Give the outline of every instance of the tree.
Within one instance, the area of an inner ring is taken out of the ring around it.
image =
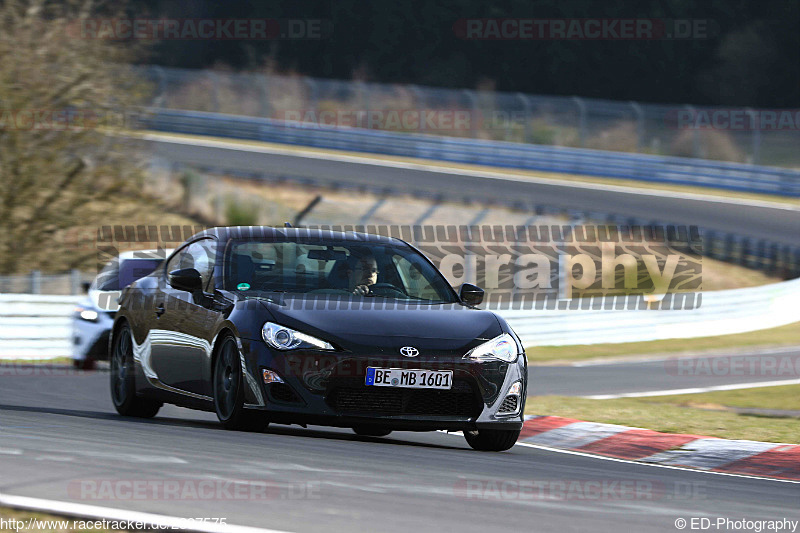
[[[90,1],[68,1],[57,5],[41,0],[7,0],[0,5],[0,232],[0,273],[11,273],[32,268],[30,263],[60,248],[54,241],[64,230],[81,221],[81,206],[113,194],[122,194],[138,181],[139,171],[129,141],[114,133],[124,126],[125,111],[143,95],[143,89],[123,66],[132,61],[136,52],[133,47],[104,39],[88,38],[80,33],[81,21],[114,15],[100,10]]]

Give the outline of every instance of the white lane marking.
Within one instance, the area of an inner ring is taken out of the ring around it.
[[[35,458],[36,461],[44,461],[67,462],[71,462],[75,461],[76,457],[66,456],[47,455],[43,455]]]
[[[703,353],[703,352],[680,354],[648,356],[629,358],[622,357],[618,358],[600,359],[595,359],[588,361],[581,361],[569,363],[568,365],[560,365],[554,364],[553,366],[587,367],[596,366],[607,366],[668,361],[674,360],[691,359],[706,359],[726,357],[730,358],[743,357],[758,357],[764,355],[775,355],[789,353],[800,353],[800,347],[795,346],[777,348],[755,351],[735,351]],[[535,366],[550,366],[543,362],[541,365],[532,365]]]
[[[9,495],[0,493],[0,505],[28,510],[49,512],[71,516],[84,517],[99,520],[103,519],[115,521],[141,522],[160,526],[164,528],[181,529],[185,531],[194,531],[204,533],[290,533],[285,531],[242,526],[217,524],[200,522],[187,522],[185,518],[97,506],[50,500]]]
[[[200,139],[185,139],[162,134],[147,133],[141,136],[142,139],[192,146],[200,146],[235,150],[247,152],[289,156],[387,167],[411,170],[419,170],[443,174],[460,175],[499,180],[515,181],[521,183],[536,183],[578,189],[609,191],[641,196],[666,197],[678,199],[697,200],[706,202],[767,208],[790,211],[800,211],[800,207],[789,204],[748,199],[711,196],[695,193],[686,193],[657,189],[646,190],[625,186],[596,183],[576,182],[536,176],[524,177],[496,172],[451,168],[433,165],[386,160],[369,157],[321,153],[300,149],[283,149],[274,147],[245,145],[227,141]]]
[[[17,449],[6,449],[0,448],[0,455],[22,455],[24,451]]]
[[[529,447],[551,452],[573,455],[594,459],[607,461],[624,463],[648,467],[670,469],[709,475],[715,475],[731,477],[753,479],[792,484],[800,484],[800,481],[780,479],[758,476],[696,469],[671,465],[666,465],[651,463],[645,463],[633,460],[615,458],[571,450],[567,450],[523,442],[517,442],[515,446],[520,446]]]
[[[800,384],[800,379],[794,379],[792,380],[782,380],[733,384],[715,386],[692,388],[661,390],[614,394],[579,396],[579,398],[597,400],[628,398],[650,397],[671,395],[692,394],[719,391],[737,390],[742,389],[768,387]]]
[[[116,461],[122,461],[134,463],[176,464],[187,464],[186,460],[177,457],[169,456],[145,455],[120,453],[98,452],[75,451],[79,454],[89,456],[95,459],[112,459]]]
[[[263,471],[261,469],[272,470],[280,470],[301,471],[319,473],[344,474],[353,474],[352,470],[342,469],[331,469],[315,467],[293,463],[278,463],[256,462],[251,462],[247,468],[249,470]]]

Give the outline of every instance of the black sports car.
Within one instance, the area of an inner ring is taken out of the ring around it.
[[[457,294],[427,257],[403,240],[360,233],[269,227],[231,227],[205,230],[182,245],[155,272],[133,283],[122,294],[111,337],[111,398],[120,415],[153,417],[164,403],[216,412],[221,424],[230,429],[261,430],[269,423],[350,427],[359,435],[384,436],[395,430],[462,430],[469,445],[478,450],[506,450],[516,442],[522,426],[527,380],[526,358],[519,339],[504,320],[493,313],[474,308],[484,298],[482,289],[465,283]]]

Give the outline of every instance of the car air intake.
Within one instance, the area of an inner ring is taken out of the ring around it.
[[[455,380],[451,390],[428,390],[361,386],[357,387],[336,387],[328,394],[327,401],[334,409],[342,414],[396,416],[404,415],[425,416],[476,417],[481,413],[482,403],[479,396],[468,383],[462,380]]]
[[[514,413],[518,410],[519,396],[515,395],[508,395],[504,400],[498,410],[499,414],[507,413],[508,414]]]

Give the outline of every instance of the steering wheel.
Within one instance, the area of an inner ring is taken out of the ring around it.
[[[370,294],[374,294],[378,296],[386,296],[399,295],[403,297],[409,297],[404,291],[397,287],[389,283],[382,282],[384,283],[377,283],[369,286],[370,290]]]

